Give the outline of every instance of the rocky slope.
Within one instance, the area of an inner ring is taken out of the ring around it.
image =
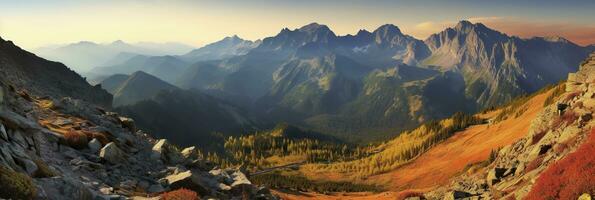
[[[218,169],[202,159],[200,154],[195,147],[180,149],[166,140],[154,139],[143,131],[136,128],[133,120],[105,110],[91,103],[70,97],[62,93],[54,94],[55,98],[41,97],[30,93],[36,86],[14,84],[13,79],[1,79],[0,84],[0,172],[0,198],[7,199],[118,199],[143,198],[160,199],[160,193],[181,188],[187,188],[197,192],[201,198],[230,199],[277,199],[267,189],[255,186],[250,183],[248,176],[237,169]],[[50,84],[45,85],[47,92],[60,90],[61,84]],[[37,79],[44,79],[46,74],[34,74]],[[57,74],[63,71],[55,70]]]
[[[452,183],[426,194],[429,199],[441,198],[448,199],[471,198],[533,199],[556,198],[571,198],[576,199],[584,193],[593,194],[593,186],[589,179],[595,175],[591,165],[595,162],[592,156],[583,155],[590,153],[586,149],[592,149],[595,130],[593,116],[595,109],[595,53],[591,55],[581,66],[578,72],[569,74],[565,87],[565,92],[551,104],[546,104],[542,112],[533,119],[527,135],[510,145],[504,146],[497,152],[493,162],[483,169],[476,172],[466,173],[454,179]],[[541,192],[539,189],[555,182],[564,184]],[[583,167],[578,169],[567,166],[558,166],[569,162],[574,162]],[[562,178],[552,178],[552,173],[547,171],[562,167],[568,172],[555,171],[553,176],[562,176]],[[571,182],[560,182],[567,180]]]
[[[4,81],[11,82],[16,89],[27,89],[33,94],[39,96],[49,96],[54,98],[58,98],[66,96],[84,100],[108,108],[111,106],[111,95],[98,86],[91,86],[79,75],[62,64],[46,60],[24,50],[15,45],[10,41],[6,41],[0,38],[0,75]]]

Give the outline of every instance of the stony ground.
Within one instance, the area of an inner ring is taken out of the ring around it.
[[[31,178],[34,188],[34,199],[120,199],[145,198],[159,199],[161,193],[180,188],[186,188],[197,192],[201,198],[226,199],[278,199],[268,189],[252,185],[247,176],[240,169],[218,169],[200,158],[195,147],[181,149],[165,140],[156,140],[141,130],[137,130],[132,119],[121,117],[117,113],[107,112],[100,108],[82,101],[70,98],[54,99],[48,97],[42,98],[31,96],[26,90],[18,89],[0,81],[0,165],[6,169],[26,175]],[[0,198],[10,198],[10,191],[0,189]]]

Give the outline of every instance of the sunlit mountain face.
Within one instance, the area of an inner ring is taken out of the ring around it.
[[[591,199],[593,194],[593,147],[595,135],[595,16],[590,14],[595,7],[595,2],[582,0],[526,2],[510,1],[479,2],[475,1],[312,1],[118,1],[109,0],[99,2],[77,1],[3,2],[0,8],[0,186],[0,199],[382,199]]]

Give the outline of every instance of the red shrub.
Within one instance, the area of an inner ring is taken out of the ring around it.
[[[571,111],[567,111],[561,116],[561,120],[565,122],[567,123],[565,124],[570,124],[577,120],[578,118],[578,116],[575,112]]]
[[[569,145],[567,143],[563,142],[564,143],[560,143],[554,146],[554,151],[556,154],[560,154],[564,152],[568,147]]]
[[[577,199],[581,194],[586,193],[595,194],[595,155],[595,129],[592,129],[587,141],[580,146],[576,151],[548,167],[538,178],[535,184],[526,199],[532,200],[533,199]]]
[[[409,190],[401,192],[398,194],[396,199],[398,200],[402,200],[411,197],[420,197],[421,199],[425,199],[425,198],[422,192],[411,191]]]
[[[176,190],[161,194],[161,198],[164,200],[198,200],[200,199],[197,194],[196,192],[186,189],[183,188]]]
[[[83,133],[81,133],[77,131],[68,131],[62,136],[64,136],[65,144],[71,147],[78,149],[82,149],[87,147],[88,143],[88,137]]]

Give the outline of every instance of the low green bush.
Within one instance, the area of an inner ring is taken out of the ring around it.
[[[33,183],[31,178],[24,174],[16,172],[10,169],[0,165],[0,198],[7,199],[13,199],[26,200],[33,199],[36,194],[36,188]]]

